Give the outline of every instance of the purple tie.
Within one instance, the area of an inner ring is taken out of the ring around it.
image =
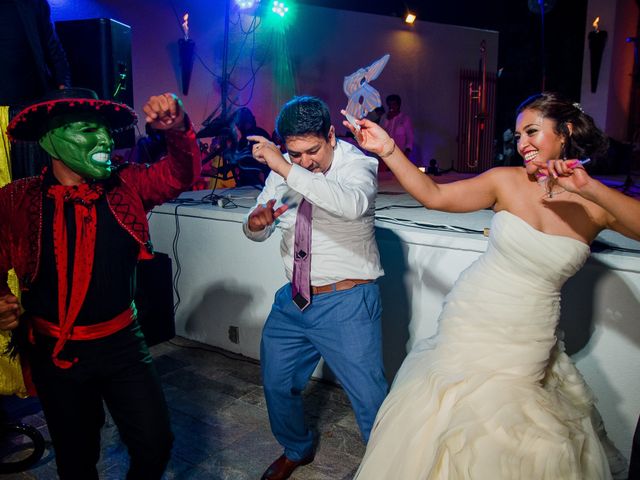
[[[292,297],[294,302],[300,310],[304,310],[311,302],[310,281],[311,243],[312,205],[303,198],[298,207],[295,228],[294,257],[292,288]]]

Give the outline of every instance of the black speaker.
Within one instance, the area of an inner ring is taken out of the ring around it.
[[[56,30],[67,55],[71,70],[72,86],[89,88],[95,91],[101,99],[112,100],[126,104],[133,108],[133,93],[131,47],[131,27],[112,19],[99,18],[56,22]],[[114,136],[115,148],[132,148],[135,144],[135,130],[131,129]]]
[[[156,252],[153,259],[139,262],[136,273],[136,290],[135,301],[138,313],[138,320],[148,345],[151,346],[169,340],[175,336],[172,272],[172,264],[171,259],[167,254]]]

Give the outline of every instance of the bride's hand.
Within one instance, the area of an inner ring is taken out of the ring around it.
[[[379,156],[384,157],[390,155],[395,147],[394,141],[382,127],[367,119],[355,120],[360,128],[359,130],[346,120],[343,121],[343,125],[349,129],[360,146],[364,149]],[[346,112],[343,110],[340,112],[344,115]]]
[[[590,175],[586,171],[578,159],[564,160],[557,159],[555,160],[549,160],[545,162],[535,161],[533,163],[539,167],[539,171],[548,176],[553,183],[558,185],[566,191],[580,194],[581,190],[587,185],[591,179]]]

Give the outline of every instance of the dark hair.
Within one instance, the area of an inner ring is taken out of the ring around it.
[[[592,117],[586,114],[578,103],[574,103],[558,94],[550,92],[544,92],[528,98],[517,107],[516,116],[526,110],[537,110],[546,118],[553,119],[557,123],[554,129],[556,133],[565,137],[563,156],[567,158],[583,158],[602,155],[606,153],[608,146],[608,140],[604,133],[596,126]],[[568,128],[569,122],[572,126],[572,132]]]
[[[256,121],[255,117],[250,109],[246,107],[241,107],[234,113],[233,122],[237,125],[242,127],[246,124],[249,124],[249,128],[256,128]]]
[[[395,94],[391,94],[386,97],[386,102],[388,106],[389,102],[394,101],[398,103],[398,105],[401,105],[401,98],[399,95]]]
[[[276,131],[281,139],[286,142],[288,137],[311,135],[321,136],[328,141],[331,127],[331,122],[329,109],[326,103],[317,97],[309,96],[299,96],[292,99],[283,106],[276,120]]]

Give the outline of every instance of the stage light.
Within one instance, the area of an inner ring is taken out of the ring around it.
[[[239,9],[248,9],[254,7],[256,3],[255,0],[235,0],[235,2]]]
[[[284,3],[277,0],[273,1],[273,6],[272,11],[282,17],[284,17],[286,13],[287,13],[289,9],[288,8]]]
[[[406,14],[405,21],[408,24],[413,24],[416,19],[416,15],[410,12]]]

